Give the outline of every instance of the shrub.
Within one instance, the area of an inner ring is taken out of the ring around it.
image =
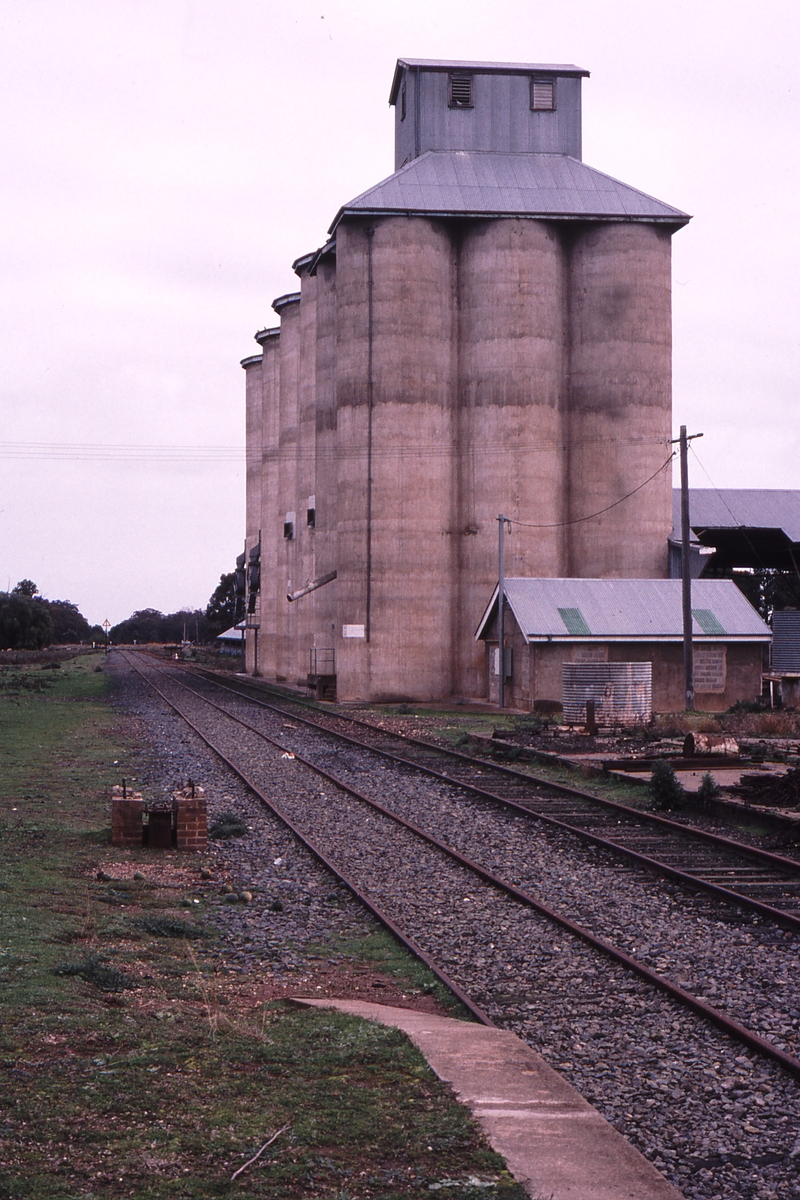
[[[247,831],[246,823],[236,814],[231,812],[223,812],[214,822],[208,830],[208,836],[213,839],[224,840],[245,835]]]
[[[660,809],[668,810],[681,808],[685,804],[686,795],[683,787],[680,783],[672,766],[667,760],[658,760],[653,769],[650,784],[651,793],[656,807]]]
[[[713,776],[710,772],[706,772],[702,777],[700,787],[697,793],[697,799],[702,805],[718,798],[720,794],[720,788]]]

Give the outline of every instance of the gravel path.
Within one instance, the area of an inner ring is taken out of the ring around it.
[[[220,716],[201,715],[201,703],[175,688],[175,698],[232,753],[246,761],[266,792],[374,896],[498,1022],[529,1040],[690,1198],[752,1197],[766,1200],[800,1197],[800,1088],[779,1067],[760,1061],[597,953],[475,879],[437,851],[324,782],[306,768]],[[721,1007],[723,990],[731,1013],[795,1051],[799,1012],[792,1008],[792,973],[796,973],[796,939],[719,909],[635,871],[620,871],[606,855],[428,779],[392,769],[371,754],[324,750],[322,737],[227,696],[222,702],[308,756],[325,753],[331,770],[349,774],[353,784],[600,933]],[[134,711],[166,762],[170,782],[193,775],[223,797],[219,806],[244,811],[252,831],[243,843],[218,853],[240,858],[243,875],[265,877],[270,890],[289,883],[306,908],[307,920],[296,917],[292,951],[255,910],[224,913],[245,957],[261,954],[275,971],[295,969],[314,938],[301,931],[329,915],[331,882],[314,862],[219,766],[211,766],[209,751],[117,660],[118,703]],[[337,914],[342,921],[369,926],[354,904],[348,900]]]

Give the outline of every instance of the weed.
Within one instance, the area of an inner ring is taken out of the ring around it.
[[[664,810],[678,809],[684,806],[686,795],[684,789],[677,778],[674,768],[667,760],[662,759],[657,761],[653,769],[650,784],[651,793],[656,807]]]
[[[231,838],[244,836],[247,832],[247,825],[237,814],[230,812],[224,812],[214,821],[208,830],[208,836],[213,839],[222,840],[227,840]]]
[[[765,712],[769,706],[759,699],[749,701],[739,699],[726,712],[732,715],[751,714],[756,713],[760,714]]]
[[[62,964],[53,969],[53,974],[61,976],[78,976],[97,987],[101,991],[109,993],[118,993],[134,987],[135,983],[119,969],[109,965],[96,955],[90,955],[82,961],[74,963]]]
[[[170,916],[155,914],[150,914],[133,920],[132,924],[139,929],[158,937],[194,939],[204,937],[206,932],[195,925]]]
[[[542,730],[548,727],[552,723],[545,715],[536,713],[530,713],[523,716],[518,716],[513,719],[513,727],[515,731],[520,734],[534,736],[540,734]]]

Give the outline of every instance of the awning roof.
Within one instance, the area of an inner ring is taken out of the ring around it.
[[[782,531],[790,542],[800,543],[800,490],[776,489],[707,489],[689,488],[690,526],[695,533],[708,529],[773,529]],[[673,489],[673,520],[676,538],[680,542],[680,489]]]

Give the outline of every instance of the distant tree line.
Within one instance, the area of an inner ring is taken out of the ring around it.
[[[205,609],[184,609],[168,614],[149,608],[136,611],[128,618],[112,628],[109,635],[112,642],[125,644],[154,642],[163,643],[178,643],[185,639],[197,643],[208,643],[235,623],[236,615],[235,572],[220,575],[220,582],[211,597]]]
[[[0,592],[0,650],[41,649],[54,645],[105,643],[105,632],[100,625],[91,625],[72,602],[64,600],[49,600],[41,596],[37,586],[31,579],[23,579],[9,592]],[[185,639],[206,644],[235,623],[237,612],[235,572],[220,575],[220,581],[205,609],[185,609],[167,615],[151,608],[136,611],[129,618],[110,629],[109,638],[114,643],[153,642],[177,643]]]
[[[40,649],[53,645],[77,644],[104,639],[104,634],[101,626],[91,626],[74,603],[64,600],[48,600],[40,595],[38,587],[32,580],[23,579],[9,592],[0,592],[0,649]]]

